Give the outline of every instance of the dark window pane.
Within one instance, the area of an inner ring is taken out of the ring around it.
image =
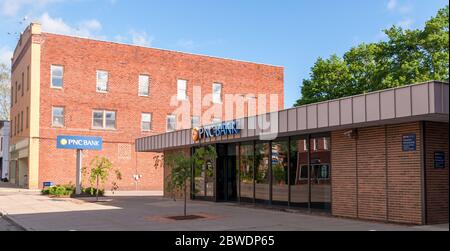
[[[265,201],[269,201],[269,162],[271,158],[269,156],[269,143],[260,143],[255,145],[255,157],[256,171],[255,178],[256,176],[255,195],[255,199]]]
[[[253,201],[253,187],[254,183],[253,176],[253,163],[254,165],[253,154],[254,150],[253,147],[253,143],[246,144],[242,144],[240,148],[240,166],[239,164],[240,170],[240,192],[241,200]]]
[[[272,145],[272,190],[272,200],[275,204],[279,202],[284,204],[288,202],[288,151],[289,147],[287,139],[286,141],[273,142]]]
[[[308,154],[306,140],[303,138],[297,138],[295,137],[291,139],[290,168],[291,197],[291,205],[299,207],[303,207],[307,208],[309,200],[308,175]]]

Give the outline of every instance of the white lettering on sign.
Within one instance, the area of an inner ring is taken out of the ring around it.
[[[99,141],[91,140],[82,140],[68,139],[69,145],[84,146],[99,146]]]

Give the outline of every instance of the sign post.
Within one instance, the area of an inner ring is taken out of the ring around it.
[[[72,136],[57,136],[57,149],[72,149],[76,150],[76,195],[80,195],[82,191],[81,192],[82,174],[82,166],[83,150],[102,150],[102,146],[103,142],[102,138],[98,137],[73,136]]]
[[[77,153],[76,168],[76,195],[80,195],[82,193],[81,188],[82,170],[82,157],[83,153],[81,149],[77,149]]]

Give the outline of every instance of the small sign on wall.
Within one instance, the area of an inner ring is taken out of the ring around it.
[[[434,168],[437,169],[445,169],[445,153],[441,151],[434,153]]]
[[[402,148],[404,152],[411,151],[416,151],[417,149],[417,147],[416,134],[406,134],[408,135],[403,135],[402,146]]]

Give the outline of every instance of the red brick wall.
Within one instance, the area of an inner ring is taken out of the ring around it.
[[[420,122],[416,123],[388,126],[387,136],[388,146],[388,217],[389,221],[404,223],[422,224],[422,183],[421,179],[422,175],[421,150],[421,137]],[[411,133],[415,133],[417,138],[417,151],[407,152],[402,152],[402,135]]]
[[[339,216],[395,222],[417,224],[422,224],[421,163],[421,137],[420,122],[415,123],[365,128],[358,129],[358,137],[351,139],[344,135],[344,131],[332,132],[332,215]],[[412,152],[402,152],[402,134],[416,133],[417,139],[417,150]]]
[[[439,123],[427,122],[425,125],[426,173],[427,209],[427,224],[433,224],[448,223],[448,217],[449,187],[448,173],[449,167],[449,161],[448,157],[449,153],[448,148],[448,123]],[[440,151],[444,152],[446,157],[445,162],[445,169],[434,169],[434,154],[436,151]]]
[[[356,156],[356,140],[348,138],[344,135],[344,131],[334,131],[331,136],[332,152],[331,154],[332,158],[332,172],[332,214],[338,216],[349,217],[354,218],[358,217],[357,210],[358,203],[357,202],[357,187]]]
[[[123,172],[123,180],[119,183],[120,189],[129,190],[135,189],[134,181],[131,176],[136,173],[143,175],[139,189],[163,189],[163,169],[154,170],[152,153],[135,153],[134,139],[166,132],[166,116],[174,111],[175,107],[170,107],[170,98],[177,93],[177,78],[188,80],[188,97],[193,98],[193,85],[202,87],[202,95],[211,94],[213,81],[223,83],[223,94],[279,94],[279,110],[284,106],[283,91],[283,68],[174,52],[84,39],[43,33],[42,38],[40,112],[41,110],[40,129],[40,186],[44,180],[59,183],[75,182],[75,152],[55,149],[57,135],[92,135],[104,137],[105,150],[97,152],[89,151],[82,164],[86,166],[95,155],[106,156]],[[93,109],[117,110],[117,131],[104,131],[91,129]],[[64,65],[64,88],[60,90],[50,88],[50,68],[51,64]],[[65,128],[59,129],[51,128],[51,106],[65,106]],[[108,94],[96,93],[96,70],[105,70],[109,72]],[[138,97],[138,74],[147,74],[151,76],[150,97]],[[141,133],[141,116],[143,112],[152,113],[153,132],[149,133]],[[118,149],[120,144],[131,146],[130,158],[119,159]]]
[[[363,128],[358,130],[357,153],[357,160],[358,176],[357,180],[358,184],[358,213],[360,218],[383,221],[387,219],[386,194],[386,147],[385,127],[380,127]]]

